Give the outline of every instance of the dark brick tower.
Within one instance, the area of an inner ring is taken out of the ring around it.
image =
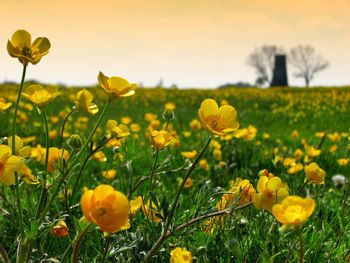
[[[271,83],[271,87],[282,86],[288,86],[288,81],[286,63],[286,56],[284,55],[276,55],[275,58],[274,66],[273,75]]]

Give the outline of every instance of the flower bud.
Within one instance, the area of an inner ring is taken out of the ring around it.
[[[68,143],[68,145],[72,147],[73,149],[78,150],[80,149],[82,145],[82,141],[79,135],[78,134],[74,134],[70,136]]]

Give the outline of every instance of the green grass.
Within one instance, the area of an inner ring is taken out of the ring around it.
[[[238,110],[240,126],[244,128],[251,124],[257,128],[257,136],[251,141],[234,138],[228,141],[219,141],[222,146],[222,161],[226,162],[226,167],[218,168],[218,161],[213,159],[213,149],[209,148],[203,157],[211,164],[208,172],[197,167],[192,174],[193,186],[183,191],[172,225],[178,226],[200,215],[216,211],[215,205],[224,191],[229,191],[229,181],[239,177],[250,180],[256,189],[259,171],[265,168],[289,184],[290,194],[295,194],[304,182],[304,171],[292,175],[287,173],[287,169],[281,164],[273,165],[274,148],[279,148],[278,156],[291,157],[297,148],[304,150],[303,140],[316,147],[321,140],[314,133],[322,131],[330,133],[349,133],[350,123],[350,88],[280,89],[252,89],[195,90],[139,89],[134,96],[113,102],[103,120],[100,131],[93,141],[99,141],[104,136],[105,124],[108,119],[115,119],[120,123],[121,117],[128,116],[141,127],[138,138],[128,137],[119,149],[125,160],[116,159],[112,148],[105,147],[103,151],[107,158],[107,162],[88,161],[77,190],[70,199],[70,209],[64,201],[56,200],[38,231],[38,235],[33,245],[32,259],[36,262],[53,259],[68,262],[71,255],[71,244],[86,223],[80,220],[82,214],[79,204],[83,186],[93,189],[100,184],[110,184],[119,191],[128,194],[130,179],[133,186],[141,177],[149,175],[154,158],[149,139],[145,135],[149,124],[144,118],[145,113],[154,113],[163,124],[162,115],[165,102],[172,102],[176,105],[175,116],[171,123],[180,139],[180,147],[170,147],[160,152],[156,168],[156,182],[152,196],[163,204],[163,209],[173,202],[178,187],[178,178],[183,178],[186,171],[165,173],[191,163],[180,155],[182,151],[201,150],[209,134],[206,130],[192,131],[189,125],[190,121],[196,118],[201,101],[206,98],[212,98],[218,101],[226,100]],[[297,262],[299,255],[299,242],[294,229],[279,231],[280,225],[269,212],[257,209],[252,205],[225,217],[224,224],[219,224],[210,234],[203,231],[203,222],[193,224],[166,240],[154,257],[152,262],[167,262],[172,248],[179,246],[191,251],[197,262]],[[349,186],[335,187],[330,177],[335,174],[343,174],[349,179],[350,163],[346,166],[339,166],[337,160],[348,156],[347,147],[350,143],[344,135],[339,142],[332,142],[328,137],[322,145],[322,154],[313,160],[327,172],[325,185],[307,184],[300,196],[312,196],[316,202],[316,210],[303,227],[302,231],[305,244],[305,262],[345,262],[345,258],[350,255],[350,220],[349,197],[342,203]],[[148,222],[140,210],[135,218],[130,219],[131,229],[112,234],[108,262],[140,262],[162,233],[163,224]],[[10,187],[2,185],[0,200],[1,213],[0,220],[1,243],[13,261],[16,255],[18,230],[14,196]],[[35,229],[35,212],[41,189],[38,185],[27,185],[23,183],[20,187],[26,230],[29,236]],[[98,262],[102,257],[106,240],[96,227],[85,236],[79,252],[80,259],[84,262]],[[37,136],[29,145],[45,144],[45,133],[41,123],[41,117],[35,108],[31,111],[22,108],[21,112],[27,114],[27,120],[22,118],[17,129],[21,137]],[[91,117],[83,113],[74,113],[68,122],[66,130],[69,134],[78,133],[85,140],[99,115]],[[79,89],[62,89],[62,95],[47,107],[48,116],[58,116],[60,112],[75,105],[71,98]],[[60,239],[51,235],[51,226],[60,218],[64,218],[69,228],[69,238]],[[11,109],[0,115],[0,137],[8,137],[11,132]],[[146,180],[130,197],[149,196],[149,180]],[[100,89],[91,89],[101,111],[107,97]],[[62,186],[68,189],[74,185],[82,159],[76,169],[71,171],[71,176]],[[43,165],[28,158],[28,165],[37,176],[43,169]],[[101,174],[102,170],[117,169],[117,176],[112,180],[107,180]],[[63,121],[61,116],[57,123],[49,123],[50,129],[59,132]],[[76,126],[82,116],[90,118],[86,126],[80,128]],[[0,90],[0,96],[8,97],[10,88],[2,86]],[[50,179],[54,185],[50,189],[51,195],[58,180],[52,175]],[[50,146],[58,146],[59,137],[50,140]],[[335,144],[339,148],[331,154],[328,149]],[[300,133],[296,139],[290,135],[295,129]],[[191,136],[187,138],[183,136],[182,131],[191,131]],[[263,133],[270,133],[270,138],[264,140]],[[23,97],[22,102],[29,103]]]

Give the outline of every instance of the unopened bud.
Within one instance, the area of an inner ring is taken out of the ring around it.
[[[163,113],[163,119],[167,120],[171,120],[175,118],[175,114],[174,114],[173,110],[165,109]]]
[[[79,135],[78,134],[74,134],[70,136],[68,143],[68,145],[72,147],[73,149],[78,150],[80,149],[82,145],[82,141]]]

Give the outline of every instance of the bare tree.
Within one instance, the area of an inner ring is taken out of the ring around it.
[[[282,47],[278,47],[273,45],[263,45],[262,47],[258,48],[257,48],[250,54],[248,58],[247,63],[256,70],[257,76],[256,80],[256,84],[261,85],[267,84],[269,85],[271,84],[272,76],[274,65],[275,55],[279,54],[284,53],[284,51]]]
[[[290,50],[290,53],[288,57],[288,61],[295,69],[294,76],[298,78],[303,78],[305,82],[306,87],[309,87],[310,82],[314,79],[315,74],[325,69],[329,66],[329,62],[320,55],[316,53],[314,47],[307,45],[298,45]]]

